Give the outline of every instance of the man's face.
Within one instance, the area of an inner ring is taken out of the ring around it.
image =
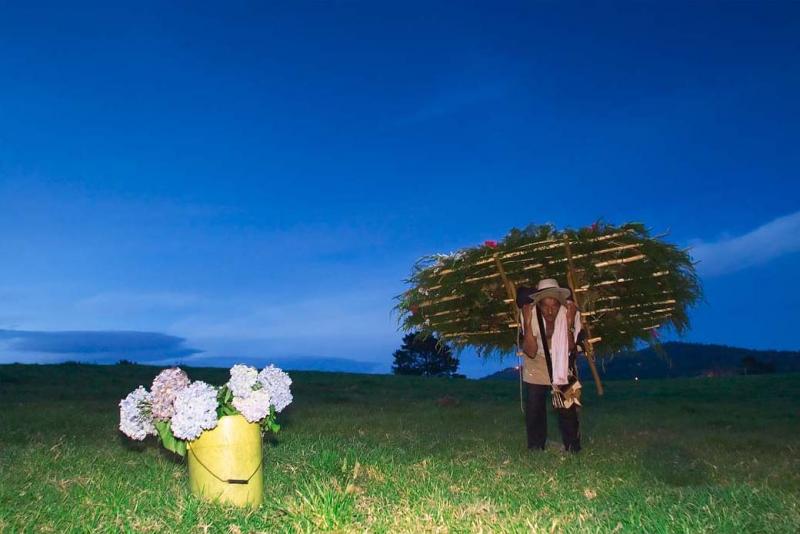
[[[541,300],[538,304],[540,310],[544,318],[549,321],[554,321],[557,315],[561,305],[557,299],[550,297],[546,297]]]

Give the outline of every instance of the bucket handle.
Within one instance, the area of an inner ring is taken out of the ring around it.
[[[224,479],[220,477],[215,473],[203,462],[200,459],[192,448],[188,446],[188,450],[194,457],[201,466],[215,478],[221,482],[231,484],[235,484],[244,485],[248,484],[262,466],[263,462],[263,454],[261,457],[257,466],[251,475],[246,479]]]

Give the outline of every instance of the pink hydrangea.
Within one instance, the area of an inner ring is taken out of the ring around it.
[[[185,372],[178,367],[163,370],[154,380],[151,388],[152,400],[152,414],[155,419],[164,420],[170,419],[175,413],[174,401],[178,393],[189,386],[190,382],[189,378]]]

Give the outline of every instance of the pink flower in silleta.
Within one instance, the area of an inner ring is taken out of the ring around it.
[[[659,340],[660,335],[656,329],[652,329],[651,331],[650,329],[651,335],[651,337],[657,340],[658,338]]]
[[[484,245],[490,248],[497,248],[498,245],[496,241],[490,240],[488,240],[484,242]]]
[[[152,412],[153,418],[161,420],[168,420],[175,414],[174,402],[178,393],[190,385],[190,381],[186,373],[178,367],[163,370],[154,380],[151,388],[152,400]]]

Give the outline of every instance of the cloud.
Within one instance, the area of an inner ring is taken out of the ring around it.
[[[353,359],[311,355],[295,355],[274,357],[236,356],[213,356],[201,354],[179,359],[170,358],[148,363],[156,365],[175,365],[201,367],[231,367],[236,364],[246,364],[261,368],[269,364],[273,364],[285,370],[366,373],[374,374],[387,373],[391,370],[388,362],[365,361]]]
[[[237,363],[244,363],[261,367],[271,363],[288,370],[370,373],[385,373],[389,371],[389,362],[367,361],[341,357],[322,356],[310,354],[288,354],[268,346],[262,346],[263,351],[235,350],[236,357],[222,353],[211,353],[185,346],[185,338],[154,332],[110,331],[40,331],[0,329],[0,363],[56,363],[66,361],[78,361],[94,363],[114,363],[123,359],[146,364],[162,366],[175,365],[229,367]],[[224,346],[229,348],[236,345],[227,341]]]
[[[87,361],[102,363],[115,362],[121,359],[126,359],[139,362],[146,362],[159,359],[188,357],[203,351],[185,346],[185,338],[154,332],[120,331],[46,331],[0,330],[0,362],[52,362],[68,360]]]
[[[775,219],[751,231],[736,237],[726,237],[714,242],[693,241],[691,253],[694,259],[699,261],[698,270],[702,275],[711,276],[724,274],[741,270],[756,265],[763,264],[784,255],[800,251],[800,211]]]

